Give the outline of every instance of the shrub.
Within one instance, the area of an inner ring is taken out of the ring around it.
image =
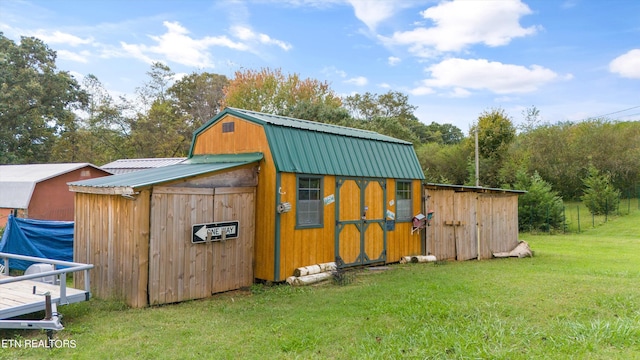
[[[614,188],[611,184],[611,178],[610,174],[601,174],[599,170],[590,164],[587,177],[582,180],[586,188],[581,198],[582,201],[592,214],[597,215],[609,214],[614,210],[618,208],[620,200],[620,191]]]
[[[518,210],[519,230],[547,230],[560,228],[563,223],[563,201],[546,181],[536,172],[531,177],[523,172],[519,172],[516,178],[515,188],[528,191],[518,197]]]

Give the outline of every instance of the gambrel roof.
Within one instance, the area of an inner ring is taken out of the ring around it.
[[[264,128],[276,169],[281,172],[328,175],[408,179],[424,179],[424,175],[411,143],[370,131],[322,123],[233,108],[226,108],[194,133],[190,154],[192,155],[197,136],[211,126],[229,115],[260,125]]]

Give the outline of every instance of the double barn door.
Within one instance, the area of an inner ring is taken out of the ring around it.
[[[255,187],[231,188],[193,188],[163,187],[155,186],[151,200],[151,216],[149,256],[149,274],[148,295],[150,304],[163,304],[207,297],[214,293],[237,289],[244,286],[250,286],[253,281],[253,249],[255,233]],[[224,241],[193,243],[193,225],[197,224],[233,221],[239,221],[238,237]]]
[[[355,266],[382,262],[386,261],[386,240],[385,217],[386,189],[386,179],[381,179],[338,177],[336,181],[336,217],[335,246],[336,262],[339,267]]]

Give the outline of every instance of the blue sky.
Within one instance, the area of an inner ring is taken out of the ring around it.
[[[333,90],[342,95],[368,92],[381,94],[391,90],[408,94],[421,122],[453,123],[465,132],[484,110],[503,108],[517,125],[522,123],[525,108],[537,106],[543,122],[576,121],[603,115],[618,120],[640,120],[640,1],[628,0],[522,0],[403,1],[361,0],[147,1],[0,0],[0,31],[18,43],[21,36],[36,36],[58,52],[58,69],[69,71],[79,80],[87,74],[94,74],[113,95],[131,94],[147,80],[146,73],[153,61],[165,62],[177,75],[205,71],[233,77],[234,72],[245,69],[280,68],[285,72],[329,82]]]

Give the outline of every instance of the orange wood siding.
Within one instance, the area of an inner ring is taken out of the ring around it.
[[[230,154],[252,152],[263,152],[264,160],[260,162],[260,170],[258,176],[258,184],[256,196],[256,220],[254,256],[255,261],[254,274],[255,278],[266,280],[274,280],[275,235],[276,181],[276,171],[263,127],[245,120],[230,116],[226,116],[199,134],[195,139],[193,150],[193,155],[217,154]],[[234,121],[234,132],[222,133],[222,123]]]
[[[288,173],[283,173],[281,177],[282,190],[281,201],[290,203],[292,207],[291,211],[280,215],[281,223],[281,240],[280,281],[292,275],[296,268],[309,265],[334,261],[335,207],[335,202],[323,206],[323,214],[324,224],[323,228],[296,229],[296,174]],[[325,176],[323,180],[323,196],[326,197],[333,194],[335,199],[335,176]]]
[[[412,222],[400,222],[396,221],[394,230],[387,232],[387,263],[398,262],[404,256],[420,255],[421,251],[421,245],[425,230],[415,232],[411,234]],[[422,186],[420,180],[413,180],[411,189],[412,193],[412,211],[413,215],[425,212],[422,208]],[[396,181],[390,178],[387,182],[387,209],[393,212],[397,215],[396,206]],[[391,205],[391,200],[394,200],[393,205]]]
[[[264,130],[262,126],[233,116],[227,115],[211,126],[202,132],[196,137],[193,149],[193,155],[209,154],[228,154],[254,152],[261,152],[265,153],[269,149]],[[223,123],[234,122],[234,132],[222,132]]]

